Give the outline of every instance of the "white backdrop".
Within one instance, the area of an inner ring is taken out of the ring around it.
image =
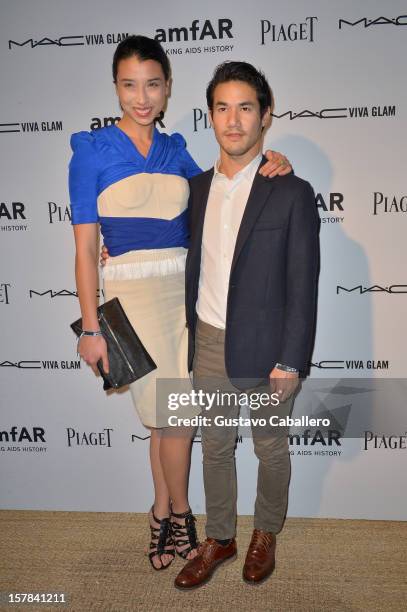
[[[140,33],[159,37],[170,56],[173,70],[172,94],[164,120],[166,132],[181,131],[195,160],[205,169],[213,164],[218,149],[205,117],[205,88],[216,64],[229,58],[250,61],[265,71],[275,94],[274,118],[265,144],[288,155],[298,175],[310,181],[316,191],[321,219],[321,267],[317,332],[311,377],[340,377],[345,388],[350,388],[352,377],[405,379],[405,315],[406,307],[405,246],[407,201],[405,175],[407,87],[405,77],[407,18],[405,1],[352,1],[294,0],[289,3],[259,0],[250,4],[209,0],[202,7],[183,0],[147,4],[134,0],[51,1],[1,0],[0,41],[1,90],[0,283],[0,440],[1,508],[105,511],[146,511],[153,497],[148,465],[148,432],[139,423],[128,392],[106,396],[91,372],[77,361],[75,340],[68,324],[80,315],[74,280],[74,248],[67,187],[70,133],[106,124],[120,113],[111,78],[111,60],[116,45],[125,34]],[[406,419],[393,430],[390,392],[386,436],[368,418],[366,438],[341,439],[340,445],[293,443],[289,516],[304,516],[406,519]],[[250,439],[238,444],[239,512],[252,514],[256,465]],[[194,446],[190,488],[193,511],[204,511],[199,438]],[[219,38],[219,23],[225,27]]]

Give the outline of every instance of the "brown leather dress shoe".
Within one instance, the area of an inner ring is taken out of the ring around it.
[[[246,557],[243,572],[243,577],[246,582],[252,584],[257,584],[266,579],[271,575],[275,567],[275,558],[276,538],[273,533],[260,530],[254,529],[248,551]]]
[[[211,538],[207,538],[199,547],[197,556],[189,561],[177,576],[174,583],[177,588],[183,590],[196,588],[208,582],[211,578],[215,570],[218,566],[226,561],[231,561],[235,559],[237,551],[235,538],[234,537],[227,546],[223,546]]]

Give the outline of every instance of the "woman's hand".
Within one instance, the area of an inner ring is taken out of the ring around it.
[[[109,258],[109,253],[107,247],[104,245],[103,245],[101,250],[100,257],[100,264],[103,268],[106,265],[107,261]]]
[[[107,345],[103,336],[82,336],[79,341],[78,348],[78,353],[83,360],[90,366],[96,375],[99,373],[96,365],[99,360],[102,360],[103,369],[105,373],[109,373],[109,365],[107,353]]]
[[[289,161],[285,156],[280,153],[275,151],[268,150],[264,153],[268,161],[260,168],[259,173],[266,177],[271,178],[278,175],[284,175],[288,174],[293,171],[291,165]]]

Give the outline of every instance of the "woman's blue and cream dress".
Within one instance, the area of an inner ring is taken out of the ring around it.
[[[137,333],[159,368],[130,386],[136,408],[143,424],[152,427],[157,426],[156,411],[156,378],[187,378],[187,331],[185,321],[184,274],[188,240],[187,205],[189,193],[188,179],[201,171],[187,151],[184,138],[180,134],[166,135],[154,129],[153,140],[147,158],[143,157],[128,136],[114,125],[91,132],[80,132],[72,135],[71,144],[73,151],[69,172],[72,224],[99,223],[104,241],[111,256],[103,272],[105,300],[118,297]]]

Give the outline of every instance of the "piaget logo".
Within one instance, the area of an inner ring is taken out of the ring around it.
[[[275,23],[271,20],[267,19],[263,19],[260,21],[261,31],[261,46],[270,43],[287,42],[291,43],[305,41],[310,43],[315,42],[315,27],[319,17],[313,16],[307,16],[303,21],[287,23]]]
[[[373,197],[373,215],[378,215],[384,213],[407,213],[407,195],[400,196],[392,195],[386,195],[381,192],[374,192]]]
[[[66,429],[67,437],[67,443],[68,447],[83,446],[93,447],[96,446],[104,446],[109,448],[113,445],[111,443],[112,439],[111,436],[112,428],[106,428],[99,432],[89,432],[79,431],[70,427]]]
[[[54,202],[48,202],[48,216],[49,224],[53,224],[67,222],[69,223],[71,220],[71,214],[69,206],[65,205],[59,205]]]
[[[0,304],[10,304],[10,290],[11,284],[9,283],[0,283]]]
[[[388,435],[379,434],[368,430],[364,432],[364,443],[363,450],[367,451],[374,449],[399,450],[407,450],[407,431],[402,434]]]

